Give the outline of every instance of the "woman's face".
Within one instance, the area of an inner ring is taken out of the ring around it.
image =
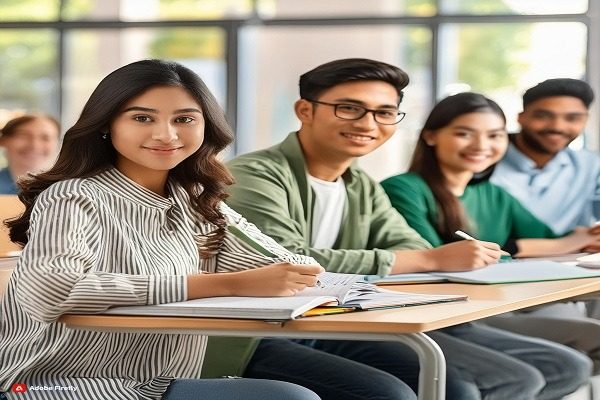
[[[496,113],[489,111],[482,111],[464,114],[452,120],[450,124],[438,130],[426,132],[424,137],[427,144],[433,147],[441,169],[446,172],[462,173],[466,172],[477,173],[483,171],[500,160],[505,153],[508,145],[508,137],[503,119]]]
[[[143,186],[148,186],[144,183],[156,179],[166,179],[169,171],[197,151],[203,143],[205,123],[201,107],[188,91],[180,87],[158,86],[149,89],[126,103],[110,127],[110,136],[112,143],[118,154],[116,166],[122,173]]]

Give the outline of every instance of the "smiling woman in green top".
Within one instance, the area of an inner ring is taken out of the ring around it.
[[[566,236],[560,238],[547,226],[537,219],[506,191],[490,183],[487,179],[492,168],[502,157],[507,149],[508,137],[505,127],[506,119],[500,107],[493,101],[480,94],[472,93],[462,93],[443,99],[434,107],[422,130],[414,153],[409,172],[386,179],[382,184],[393,205],[416,231],[434,246],[458,240],[454,231],[462,230],[481,240],[499,243],[506,251],[518,256],[534,256],[570,253],[597,246],[600,238],[589,233],[587,228],[578,228]]]

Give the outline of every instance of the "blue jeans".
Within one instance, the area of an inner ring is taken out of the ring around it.
[[[261,340],[244,374],[245,377],[281,380],[298,384],[314,391],[324,400],[413,400],[417,398],[415,393],[418,380],[418,359],[416,353],[407,346],[397,342],[375,342],[320,340],[293,340],[271,338]],[[448,386],[447,398],[454,400],[466,400],[479,399],[479,392],[476,386],[469,383],[453,380]],[[414,390],[404,383],[405,378],[413,384]]]
[[[163,400],[280,400],[284,399],[289,400],[319,400],[318,396],[312,392],[302,387],[286,382],[249,379],[176,379],[171,383],[163,396]]]
[[[590,379],[592,364],[590,359],[577,351],[556,343],[541,339],[521,335],[476,323],[468,323],[428,333],[439,344],[445,354],[449,367],[453,369],[461,379],[475,383],[480,390],[484,400],[532,400],[556,400],[576,390]]]
[[[484,319],[483,323],[487,325],[515,333],[544,339],[559,343],[578,350],[589,357],[594,362],[594,374],[600,374],[600,320],[587,317],[571,303],[556,303],[551,305],[528,312],[513,313],[509,315],[502,315]]]
[[[531,338],[476,324],[465,324],[428,333],[440,346],[447,358],[447,385],[446,396],[448,400],[554,400],[574,391],[589,378],[591,363],[586,357],[566,347],[543,340]],[[419,363],[416,354],[404,344],[393,342],[373,342],[351,341],[263,339],[249,364],[244,376],[293,382],[315,391],[323,400],[336,399],[414,399],[418,384]]]

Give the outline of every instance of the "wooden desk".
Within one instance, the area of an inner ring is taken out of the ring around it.
[[[470,300],[462,302],[435,304],[413,307],[322,316],[276,323],[262,321],[180,317],[149,317],[82,315],[65,315],[59,320],[72,328],[105,331],[111,331],[200,334],[219,336],[271,336],[295,338],[337,339],[356,340],[386,340],[406,343],[417,352],[421,366],[418,398],[424,400],[443,400],[445,396],[445,358],[438,345],[423,332],[479,319],[527,307],[600,291],[600,278],[583,279],[532,283],[493,285],[473,285],[444,283],[432,284],[385,286],[393,290],[424,293],[468,294]]]

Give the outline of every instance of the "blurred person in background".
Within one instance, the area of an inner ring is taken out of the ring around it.
[[[594,98],[594,92],[588,83],[578,79],[557,78],[546,80],[526,90],[523,96],[523,111],[517,116],[521,131],[514,135],[510,135],[511,142],[504,157],[497,165],[490,181],[505,189],[534,215],[553,229],[556,234],[562,235],[580,225],[589,226],[600,219],[600,158],[596,152],[572,149],[568,146],[584,132],[589,116],[589,110]],[[564,303],[545,310],[550,316],[563,315],[569,317],[586,313],[578,303]],[[587,315],[600,319],[600,302],[592,301],[587,303]],[[600,225],[591,229],[594,234],[600,232]],[[584,249],[593,252],[598,249]]]
[[[510,143],[506,154],[496,167],[490,181],[506,190],[540,220],[549,226],[557,235],[562,235],[572,230],[577,226],[588,226],[600,218],[600,158],[596,152],[572,149],[567,146],[583,133],[588,120],[589,108],[594,98],[593,90],[586,82],[575,79],[559,78],[546,80],[525,91],[523,98],[523,111],[517,116],[521,131],[509,137]]]
[[[50,167],[54,161],[59,146],[60,128],[58,121],[49,115],[22,115],[7,122],[0,132],[0,146],[4,148],[7,161],[7,167],[0,170],[0,194],[17,194],[17,180],[28,173],[36,173]]]

